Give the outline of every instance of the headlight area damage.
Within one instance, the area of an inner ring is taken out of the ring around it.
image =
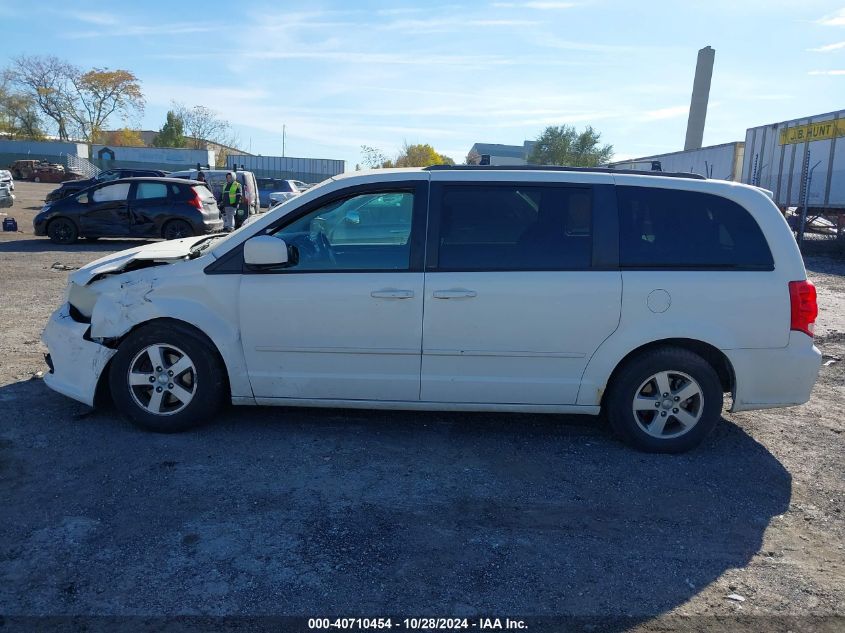
[[[94,406],[94,399],[99,378],[116,350],[90,340],[87,336],[90,326],[86,323],[80,323],[70,316],[70,304],[65,304],[53,313],[41,338],[50,351],[47,361],[51,371],[45,375],[44,380],[51,389],[90,406]]]
[[[87,405],[93,406],[99,380],[109,361],[116,354],[118,340],[140,322],[156,316],[149,297],[157,283],[155,267],[184,259],[188,256],[190,247],[198,240],[194,239],[153,244],[113,255],[94,262],[73,273],[70,277],[65,303],[52,314],[41,337],[49,351],[47,361],[51,371],[43,378],[50,388]]]

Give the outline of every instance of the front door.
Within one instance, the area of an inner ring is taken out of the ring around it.
[[[239,303],[242,343],[255,398],[418,401],[422,328],[423,288],[422,255],[428,182],[419,180],[360,188],[316,201],[269,232],[287,243],[294,263],[280,269],[245,271],[241,282]]]
[[[126,182],[102,186],[82,194],[87,201],[80,216],[80,223],[83,235],[121,237],[130,235],[130,224],[128,200],[131,183]]]
[[[619,270],[602,270],[593,263],[596,200],[602,200],[612,186],[594,187],[573,183],[545,184],[528,181],[508,184],[444,182],[431,185],[432,228],[426,266],[421,393],[421,400],[437,402],[558,405],[575,403],[583,371],[592,353],[616,328],[620,319],[621,277]]]

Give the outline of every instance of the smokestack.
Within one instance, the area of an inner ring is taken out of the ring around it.
[[[702,146],[704,129],[710,90],[715,54],[715,50],[708,46],[699,50],[697,60],[685,142],[683,150],[697,149]]]

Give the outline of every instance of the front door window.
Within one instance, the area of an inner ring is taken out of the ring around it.
[[[376,271],[407,270],[410,262],[413,198],[412,192],[378,192],[358,195],[336,201],[309,213],[276,232],[275,235],[297,250],[298,261],[288,268],[299,271],[333,271],[372,270]]]

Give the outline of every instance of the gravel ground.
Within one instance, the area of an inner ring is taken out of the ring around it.
[[[188,434],[164,436],[140,432],[110,411],[92,411],[47,389],[37,374],[45,369],[40,331],[61,297],[68,273],[52,266],[77,266],[133,243],[111,239],[61,248],[31,234],[31,220],[50,185],[19,183],[16,207],[4,211],[17,218],[22,233],[0,233],[0,509],[0,612],[9,624],[25,625],[11,616],[333,615],[382,616],[559,616],[591,618],[587,630],[737,629],[739,621],[762,630],[843,630],[845,619],[809,620],[813,616],[845,616],[845,564],[843,422],[845,360],[824,367],[810,403],[798,408],[725,415],[701,449],[679,456],[640,455],[615,442],[602,423],[587,417],[229,408],[215,424]],[[821,302],[818,344],[828,357],[845,359],[845,262],[817,257],[806,262]],[[538,620],[532,630],[552,629],[551,621]]]

